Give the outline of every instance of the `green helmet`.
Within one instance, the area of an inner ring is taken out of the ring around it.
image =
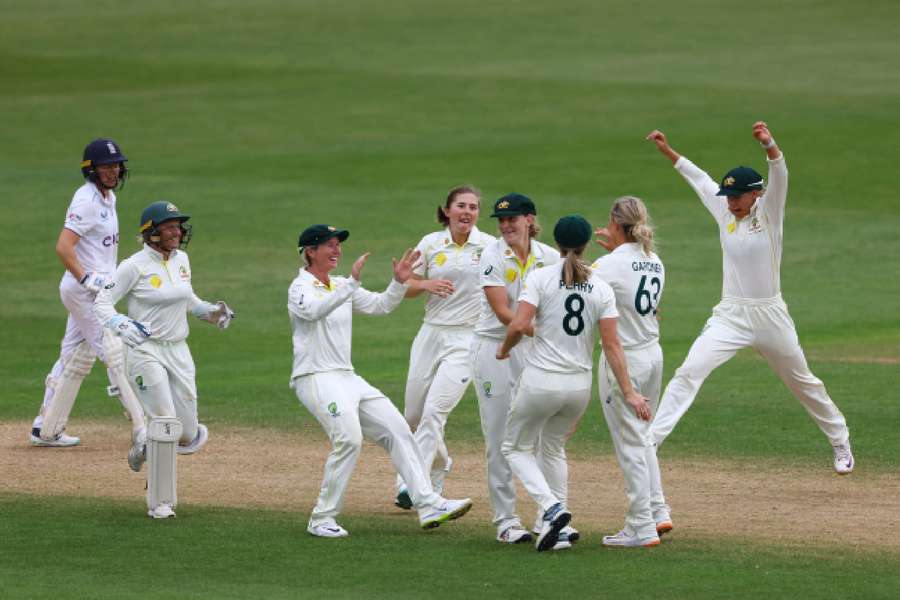
[[[182,213],[173,203],[165,201],[158,201],[150,204],[143,211],[141,217],[141,222],[139,231],[145,242],[158,242],[160,239],[158,233],[158,226],[166,221],[178,220],[181,224],[182,235],[180,246],[182,249],[186,247],[191,237],[191,226],[184,223],[190,218],[190,215]]]

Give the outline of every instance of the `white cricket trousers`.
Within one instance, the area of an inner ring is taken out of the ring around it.
[[[73,278],[64,277],[60,286],[60,299],[69,313],[65,333],[62,339],[60,355],[47,376],[41,412],[48,408],[53,392],[52,382],[60,379],[67,363],[79,344],[86,342],[90,345],[95,355],[102,360],[105,360],[102,344],[103,327],[93,312],[94,295],[83,288]],[[42,417],[39,413],[34,419],[32,427],[40,428],[42,424]],[[112,375],[108,373],[110,384],[109,392],[116,387]]]
[[[660,444],[671,432],[692,403],[702,383],[714,369],[727,361],[739,350],[751,346],[760,353],[805,409],[833,445],[848,443],[849,433],[844,417],[827,393],[824,384],[810,372],[797,335],[794,324],[781,297],[777,296],[769,299],[753,300],[725,298],[715,307],[701,334],[694,342],[686,359],[667,386],[660,404],[660,409],[650,428],[655,441]]]
[[[471,348],[472,326],[440,326],[424,323],[412,344],[410,355],[410,363],[405,393],[404,415],[410,428],[415,431],[414,436],[427,469],[447,469],[450,464],[450,457],[445,443],[444,428],[451,412],[459,403],[471,380]]]
[[[389,454],[394,467],[406,482],[412,501],[417,508],[441,504],[441,497],[434,493],[417,445],[405,420],[393,403],[379,391],[352,371],[330,371],[301,376],[293,379],[292,386],[300,401],[316,418],[330,439],[332,447],[325,464],[324,477],[319,496],[309,522],[311,526],[331,522],[341,511],[347,486],[357,463],[364,438],[385,448]]]
[[[187,445],[197,437],[198,428],[197,393],[195,379],[195,366],[186,341],[172,343],[156,341],[151,338],[135,348],[129,348],[126,357],[126,367],[129,379],[142,406],[151,419],[155,417],[177,417],[182,425],[181,445]]]
[[[505,438],[507,419],[516,383],[523,369],[523,350],[531,342],[524,342],[513,348],[509,360],[498,361],[495,357],[502,340],[476,335],[472,339],[471,359],[473,363],[472,369],[479,406],[482,430],[484,436],[489,494],[493,511],[493,521],[499,533],[513,525],[522,525],[516,511],[516,492],[512,470],[502,452],[502,445]]]
[[[650,422],[640,420],[625,398],[605,355],[601,354],[597,376],[601,405],[614,447],[617,460],[622,471],[628,500],[628,509],[625,521],[625,529],[628,534],[644,538],[656,536],[654,513],[663,510],[668,511],[662,489],[660,472],[655,449],[650,432]],[[658,342],[646,347],[624,350],[629,377],[635,390],[648,399],[652,414],[656,414],[660,398],[663,364],[663,354]]]
[[[591,373],[554,373],[527,366],[518,382],[508,416],[505,439],[502,444],[502,452],[512,470],[539,507],[541,514],[557,503],[565,504],[567,500],[568,471],[565,446],[589,403],[591,395]]]

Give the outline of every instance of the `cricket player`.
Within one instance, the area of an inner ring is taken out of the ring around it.
[[[109,139],[95,139],[84,148],[81,170],[86,181],[75,193],[69,206],[65,223],[56,244],[56,252],[66,269],[60,283],[60,297],[69,314],[59,357],[46,378],[45,394],[39,415],[33,421],[30,438],[32,445],[50,447],[68,447],[78,445],[81,439],[65,434],[65,427],[82,382],[90,371],[96,358],[105,362],[110,383],[108,394],[118,397],[132,423],[132,440],[137,440],[144,428],[144,414],[125,377],[122,345],[119,339],[105,332],[92,311],[95,297],[116,269],[119,234],[115,189],[122,185],[128,174],[127,158],[116,143]]]
[[[613,289],[618,313],[617,333],[623,347],[632,384],[639,393],[648,399],[651,414],[655,414],[660,399],[663,361],[657,316],[665,281],[664,265],[654,251],[654,232],[645,204],[637,197],[625,196],[617,199],[611,208],[608,224],[596,231],[599,244],[611,253],[596,260],[592,266],[593,272]],[[604,537],[603,544],[607,546],[629,547],[652,546],[659,544],[659,536],[673,528],[669,508],[665,501],[655,449],[650,434],[650,423],[636,414],[619,385],[609,358],[604,350],[600,358],[597,375],[601,404],[619,464],[624,476],[628,506],[624,527],[618,534]]]
[[[364,438],[381,445],[388,451],[393,465],[406,483],[409,495],[418,512],[421,527],[428,530],[465,514],[472,506],[471,500],[448,500],[433,491],[426,467],[407,422],[390,400],[355,373],[350,361],[353,312],[387,315],[399,306],[407,290],[407,284],[420,256],[418,251],[407,250],[399,261],[393,260],[393,279],[384,293],[373,293],[360,286],[361,271],[369,255],[364,253],[353,264],[350,278],[331,276],[342,254],[342,245],[350,232],[326,225],[312,225],[300,233],[298,245],[305,262],[289,288],[288,307],[293,333],[293,364],[291,386],[300,401],[319,422],[331,440],[332,448],[327,459],[320,494],[307,528],[311,535],[327,538],[346,537],[349,533],[334,520],[341,511],[345,492],[359,456]]]
[[[151,417],[176,417],[181,424],[181,433],[177,449],[179,454],[194,454],[208,441],[208,429],[198,421],[197,394],[194,363],[186,341],[189,333],[187,313],[224,329],[228,327],[235,314],[223,301],[212,303],[201,300],[193,291],[191,265],[184,249],[191,237],[191,227],[185,223],[190,217],[170,202],[158,201],[147,206],[142,213],[140,231],[144,247],[120,264],[112,280],[98,294],[94,308],[98,320],[121,338],[128,347],[126,363],[129,377],[147,414]],[[139,472],[146,458],[146,438],[129,453],[129,466]],[[174,517],[174,506],[161,504],[149,507],[149,516],[156,518]],[[118,313],[114,305],[127,299],[127,315]]]
[[[723,254],[723,289],[721,302],[716,306],[702,333],[693,344],[686,359],[667,386],[651,429],[657,445],[668,436],[691,404],[705,378],[742,348],[753,347],[763,356],[830,441],[834,451],[834,469],[840,474],[850,473],[855,467],[845,418],[828,395],[822,382],[810,372],[793,323],[781,296],[780,269],[788,175],[784,157],[765,122],[753,124],[752,135],[761,144],[767,155],[769,180],[766,186],[761,175],[749,167],[738,167],[727,172],[719,186],[703,171],[671,148],[662,132],[655,130],[648,135],[660,152],[671,160],[679,174],[685,179],[717,222]]]
[[[476,224],[479,217],[481,194],[474,186],[459,186],[450,190],[444,205],[437,208],[437,218],[445,229],[425,236],[415,248],[421,255],[422,262],[408,281],[409,287],[405,297],[414,297],[428,291],[424,321],[412,345],[405,397],[404,415],[415,437],[425,464],[431,470],[431,481],[436,493],[442,493],[445,479],[452,465],[444,437],[444,429],[450,413],[458,404],[472,379],[470,353],[473,328],[478,318],[481,294],[479,283],[481,253],[494,237],[478,230]],[[406,510],[413,506],[403,481],[399,480],[395,505]]]
[[[513,544],[531,542],[531,532],[524,528],[515,510],[516,494],[510,467],[501,450],[506,431],[506,421],[515,386],[524,365],[524,351],[520,348],[515,349],[508,360],[496,360],[496,353],[506,334],[506,327],[513,319],[525,279],[532,271],[559,262],[559,252],[536,240],[541,229],[536,222],[536,206],[529,197],[513,192],[494,202],[492,217],[497,218],[501,237],[487,246],[482,254],[480,264],[480,286],[483,292],[479,317],[474,330],[471,357],[485,446],[489,490],[498,542]]]
[[[541,530],[536,541],[536,550],[542,551],[554,548],[559,541],[569,542],[564,530],[572,516],[565,506],[567,495],[567,468],[565,445],[590,401],[592,381],[591,374],[596,327],[599,326],[602,345],[626,399],[641,418],[649,420],[650,410],[645,399],[631,385],[622,348],[616,333],[617,313],[614,292],[581,259],[592,233],[591,225],[581,216],[571,215],[560,219],[554,229],[554,238],[564,260],[528,275],[518,300],[517,311],[496,354],[498,360],[508,360],[511,350],[533,326],[533,341],[524,357],[525,366],[516,387],[510,408],[502,451],[512,469],[543,513]],[[538,444],[543,460],[539,462],[534,453]]]

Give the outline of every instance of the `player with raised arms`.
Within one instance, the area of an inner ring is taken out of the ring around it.
[[[632,386],[648,400],[651,413],[657,412],[661,389],[663,356],[659,341],[659,327],[657,312],[665,283],[665,268],[655,252],[654,233],[646,207],[640,199],[632,196],[623,196],[613,203],[606,227],[597,229],[597,243],[611,253],[596,260],[592,266],[594,273],[610,286],[614,292],[619,315],[617,332],[624,350]],[[660,472],[650,433],[650,423],[636,414],[619,385],[611,362],[605,349],[600,358],[597,375],[601,405],[614,447],[617,459],[624,476],[628,506],[624,527],[618,534],[604,537],[603,544],[607,546],[629,547],[652,546],[659,544],[659,535],[672,530],[671,516],[662,491]]]
[[[656,442],[661,444],[690,406],[707,375],[743,348],[752,347],[762,355],[829,440],[833,448],[833,467],[840,474],[850,473],[854,467],[847,424],[844,417],[827,393],[824,384],[810,372],[796,330],[781,294],[780,273],[788,173],[784,157],[765,122],[759,121],[752,126],[752,135],[765,149],[768,165],[768,187],[761,175],[750,167],[740,166],[729,171],[718,185],[710,176],[672,148],[661,131],[655,130],[647,136],[692,188],[718,225],[723,257],[723,277],[722,298],[700,335],[693,344],[684,362],[667,385],[651,429]]]
[[[132,424],[132,443],[142,436],[145,424],[143,411],[125,377],[122,342],[103,328],[92,311],[95,297],[116,270],[119,230],[115,190],[121,186],[128,175],[127,158],[116,143],[109,139],[95,139],[84,148],[81,170],[86,181],[75,193],[69,206],[65,223],[56,244],[56,252],[66,270],[60,282],[60,297],[69,314],[59,357],[45,381],[46,388],[40,413],[33,421],[30,439],[35,446],[64,447],[80,444],[80,438],[64,433],[67,422],[82,382],[91,370],[96,357],[106,363],[110,384],[108,393],[119,398]]]
[[[564,261],[534,271],[528,275],[518,300],[517,310],[496,353],[496,360],[505,361],[524,335],[533,328],[533,340],[524,356],[524,368],[516,386],[508,417],[502,451],[510,466],[542,511],[541,528],[535,543],[538,551],[569,547],[568,536],[562,535],[572,516],[566,507],[568,474],[565,446],[591,399],[593,350],[598,327],[609,366],[624,392],[624,398],[641,419],[650,420],[650,409],[645,399],[631,386],[624,353],[616,332],[617,314],[614,292],[581,258],[591,238],[592,226],[580,215],[562,217],[554,228],[554,237]]]
[[[425,235],[416,247],[421,254],[421,264],[409,279],[408,299],[428,291],[424,321],[412,345],[405,393],[404,416],[412,429],[426,466],[430,469],[432,484],[436,493],[442,494],[445,479],[452,465],[444,437],[444,429],[450,413],[458,404],[471,381],[471,339],[474,326],[478,318],[481,294],[479,283],[479,261],[484,248],[496,238],[479,230],[476,225],[479,216],[481,192],[473,186],[463,185],[451,189],[443,206],[437,207],[437,219],[444,226],[443,230]],[[398,494],[394,505],[408,510],[413,505],[402,480],[398,478]]]
[[[311,535],[328,538],[346,537],[349,533],[334,520],[341,510],[346,489],[356,465],[364,438],[386,448],[396,470],[406,483],[413,505],[417,508],[421,527],[428,530],[465,514],[472,506],[471,500],[448,500],[433,491],[427,469],[409,426],[393,403],[381,392],[356,374],[350,360],[353,313],[384,315],[396,310],[406,294],[408,281],[420,256],[419,251],[407,250],[399,261],[393,260],[393,279],[383,293],[375,293],[360,287],[361,272],[369,254],[365,253],[353,263],[350,277],[331,277],[342,254],[342,243],[350,236],[348,231],[322,224],[310,226],[300,234],[298,245],[305,263],[288,290],[288,308],[293,334],[293,364],[291,386],[300,401],[319,422],[331,441],[332,448],[326,460],[324,478],[318,500],[311,514],[307,530]]]
[[[147,495],[148,515],[154,518],[175,517],[176,491],[175,454],[194,454],[208,441],[207,427],[198,422],[197,393],[194,362],[186,341],[189,333],[187,313],[225,330],[235,314],[224,302],[209,303],[198,298],[193,291],[191,266],[184,248],[191,238],[192,228],[185,223],[190,217],[170,202],[158,201],[147,206],[141,214],[140,232],[144,247],[120,264],[112,280],[98,294],[94,309],[99,320],[123,340],[128,347],[126,361],[129,377],[150,420],[148,435],[129,454],[129,464],[134,471],[140,471],[146,459],[149,463]],[[121,300],[127,300],[127,314],[119,314],[114,306]]]

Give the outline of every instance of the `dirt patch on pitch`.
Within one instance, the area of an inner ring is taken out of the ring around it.
[[[819,469],[773,467],[756,461],[662,460],[664,482],[676,526],[675,537],[730,536],[790,544],[839,545],[900,550],[900,474],[866,472],[865,460],[853,475],[842,477],[832,473],[827,456]],[[328,443],[323,433],[301,434],[213,426],[208,446],[197,455],[179,458],[179,505],[197,504],[296,511],[304,521],[318,494]],[[0,427],[0,491],[45,495],[63,495],[134,499],[138,511],[143,505],[144,475],[131,472],[125,461],[130,435],[127,423],[78,424],[77,431],[84,445],[68,449],[36,448],[27,443],[28,424],[3,422]],[[575,515],[575,525],[586,533],[610,533],[620,528],[625,510],[624,484],[613,456],[570,456],[570,507]],[[394,473],[386,453],[380,448],[366,444],[347,494],[345,513],[412,518],[392,506]],[[447,485],[447,496],[472,498],[475,502],[472,517],[483,523],[487,534],[492,531],[481,444],[464,450],[456,444],[454,468]],[[534,505],[520,489],[520,512],[529,523]]]

